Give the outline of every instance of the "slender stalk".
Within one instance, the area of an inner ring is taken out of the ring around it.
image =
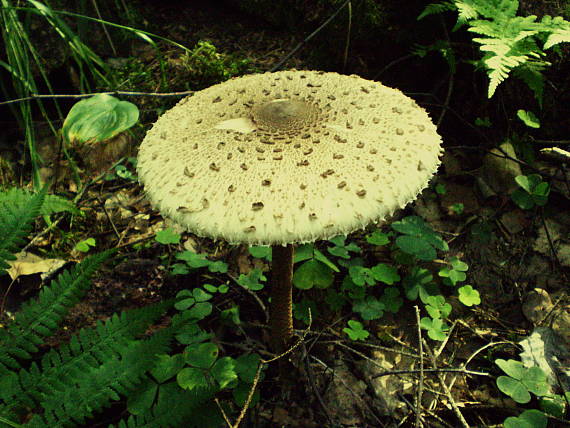
[[[284,352],[291,343],[293,332],[292,309],[292,286],[293,264],[294,246],[290,244],[286,246],[272,246],[272,280],[271,293],[270,316],[271,338],[271,344],[275,352],[279,353]]]

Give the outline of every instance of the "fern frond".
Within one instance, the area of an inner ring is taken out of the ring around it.
[[[444,12],[449,11],[456,10],[455,4],[451,1],[443,1],[439,3],[434,3],[427,5],[417,18],[418,21],[428,16],[436,14],[440,14]]]
[[[90,277],[100,265],[104,261],[114,252],[108,251],[87,258],[71,270],[63,272],[47,286],[42,288],[37,298],[23,304],[12,323],[5,329],[0,330],[0,363],[12,368],[20,367],[13,358],[30,359],[32,353],[37,352],[37,345],[43,343],[43,338],[52,334],[66,315],[71,307],[78,303],[90,285]]]
[[[544,45],[544,49],[548,49],[557,44],[564,42],[570,42],[570,22],[565,20],[561,17],[556,17],[544,16],[540,24],[544,28],[550,32]]]
[[[213,387],[190,391],[181,389],[176,382],[171,382],[166,384],[160,385],[159,396],[159,400],[153,408],[144,414],[137,416],[131,416],[127,419],[120,420],[117,425],[110,425],[109,428],[175,428],[183,426],[189,428],[200,428],[220,425],[220,414],[218,409],[210,407],[211,401],[214,397],[218,389]]]
[[[46,394],[40,404],[44,410],[42,418],[48,426],[64,426],[76,423],[83,423],[93,415],[136,388],[139,383],[144,379],[146,373],[156,365],[156,356],[168,352],[170,343],[175,331],[169,327],[153,334],[149,339],[133,341],[120,348],[118,356],[106,360],[99,367],[93,367],[82,376],[77,378],[63,390],[53,390]]]
[[[34,219],[38,216],[46,195],[47,188],[45,186],[43,190],[34,195],[30,195],[23,201],[15,197],[16,193],[9,191],[6,194],[11,195],[0,204],[0,275],[2,275],[9,266],[5,261],[12,260],[16,260],[14,255],[25,243],[25,237],[30,233]]]
[[[46,194],[46,195],[40,210],[39,215],[49,215],[60,212],[68,212],[74,214],[79,213],[79,210],[73,202],[60,196],[52,194]],[[15,187],[5,191],[0,191],[0,205],[5,203],[10,204],[21,205],[27,203],[34,194],[25,189]]]
[[[514,76],[520,79],[532,90],[535,98],[541,107],[542,105],[542,98],[544,87],[544,77],[541,71],[547,66],[551,64],[547,62],[541,61],[531,60],[513,70]]]
[[[27,370],[22,369],[18,372],[19,382],[9,390],[0,391],[0,399],[7,403],[24,403],[31,407],[45,400],[56,391],[64,391],[69,389],[85,380],[90,381],[89,373],[99,369],[111,360],[121,359],[125,351],[129,349],[135,338],[143,333],[149,325],[157,319],[172,302],[169,301],[137,309],[123,312],[119,315],[115,314],[104,322],[98,322],[94,328],[84,328],[67,344],[62,345],[59,349],[53,349],[44,355],[39,366],[34,361]],[[138,355],[142,365],[146,355]]]

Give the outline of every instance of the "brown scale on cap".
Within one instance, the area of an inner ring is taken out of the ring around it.
[[[413,199],[425,187],[440,163],[441,140],[426,111],[399,91],[359,77],[320,72],[291,70],[236,78],[195,93],[164,114],[148,133],[140,148],[138,167],[139,176],[150,199],[160,211],[196,233],[237,243],[262,244],[282,244],[311,241],[347,233],[382,219]],[[311,211],[301,213],[298,208],[306,202]]]

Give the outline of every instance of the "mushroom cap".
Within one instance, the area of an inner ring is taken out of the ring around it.
[[[399,91],[360,77],[313,71],[290,70],[239,77],[200,91],[184,99],[158,119],[141,144],[138,159],[138,175],[151,202],[163,214],[197,235],[223,239],[231,243],[270,245],[309,242],[351,232],[383,219],[416,198],[426,186],[440,164],[441,139],[427,113],[412,100]]]

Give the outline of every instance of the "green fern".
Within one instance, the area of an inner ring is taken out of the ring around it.
[[[0,204],[0,275],[4,274],[6,269],[10,267],[6,262],[10,260],[16,260],[14,255],[25,243],[25,237],[30,233],[34,219],[38,216],[45,199],[47,190],[46,188],[34,195],[28,195],[24,198],[15,198],[16,193],[8,192],[8,196]]]
[[[33,353],[38,351],[37,346],[43,342],[43,338],[52,335],[60,323],[67,314],[69,309],[79,302],[86,292],[90,285],[89,279],[94,272],[114,251],[108,251],[87,258],[81,263],[69,271],[64,271],[48,286],[42,288],[37,298],[23,304],[20,310],[6,329],[0,329],[0,375],[7,370],[7,367],[14,368],[21,367],[15,358],[24,359],[30,359]]]
[[[180,326],[165,328],[145,340],[136,339],[159,317],[172,302],[165,302],[114,315],[104,322],[98,322],[94,328],[84,328],[71,338],[70,342],[50,351],[42,357],[40,365],[33,361],[29,369],[6,373],[0,380],[0,416],[9,418],[17,409],[43,409],[42,416],[36,415],[28,426],[73,426],[84,421],[92,415],[135,388],[144,378],[146,372],[155,365],[155,355],[167,352],[169,343]]]
[[[526,83],[533,92],[540,104],[545,80],[541,72],[549,63],[543,59],[546,50],[562,42],[570,42],[570,23],[561,17],[544,16],[539,23],[536,16],[521,17],[516,15],[519,5],[518,0],[452,0],[453,8],[458,11],[458,20],[456,28],[466,24],[470,32],[483,36],[474,38],[473,41],[481,45],[480,49],[484,54],[482,61],[486,69],[489,80],[488,97],[491,98],[500,84],[513,72]],[[428,5],[419,18],[435,13],[439,13],[450,10],[450,1]]]

